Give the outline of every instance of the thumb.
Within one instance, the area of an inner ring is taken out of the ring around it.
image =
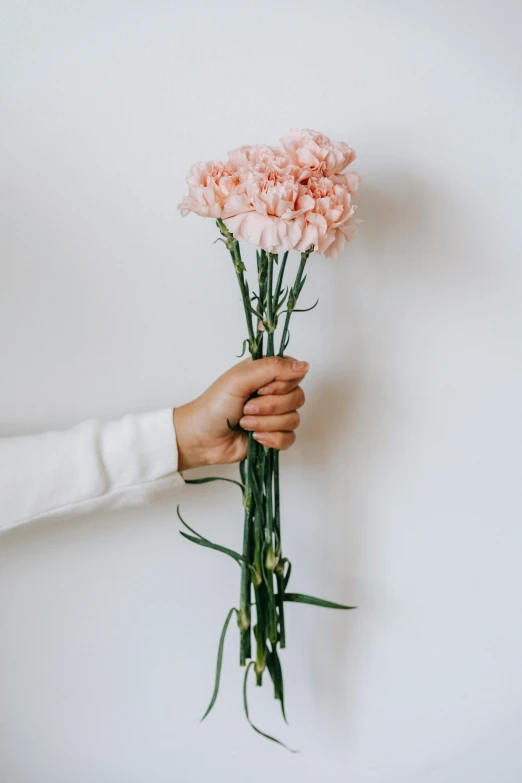
[[[261,388],[275,381],[295,381],[303,377],[309,369],[308,362],[298,361],[290,357],[273,356],[254,361],[248,360],[236,365],[231,371],[235,392],[240,396],[246,398]]]

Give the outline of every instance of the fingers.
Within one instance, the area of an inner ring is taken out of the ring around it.
[[[276,396],[267,396],[249,401],[245,406],[245,414],[238,423],[245,430],[253,432],[253,437],[263,445],[280,450],[286,450],[296,441],[295,430],[299,425],[301,419],[297,409],[305,403],[305,397],[302,389],[298,387],[287,394]]]
[[[294,411],[302,407],[305,402],[305,395],[301,387],[298,386],[287,393],[272,395],[266,395],[262,397],[257,397],[247,402],[243,409],[246,416],[253,416],[258,415],[262,416],[279,415]]]
[[[239,423],[242,428],[246,430],[253,431],[257,433],[264,432],[289,432],[293,431],[299,426],[300,418],[298,410],[293,411],[282,415],[270,416],[244,416]]]
[[[262,396],[269,395],[285,395],[299,386],[299,385],[303,379],[302,377],[291,381],[275,381],[259,389],[258,394]]]
[[[291,447],[296,439],[295,432],[276,432],[272,433],[258,432],[254,432],[253,437],[260,443],[265,446],[279,450],[285,450]]]
[[[281,357],[276,356],[260,359],[256,361],[247,360],[237,365],[230,372],[235,385],[237,394],[246,398],[261,389],[276,384],[288,384],[277,387],[286,390],[278,393],[285,393],[296,387],[308,371],[308,363],[298,361],[290,357]]]

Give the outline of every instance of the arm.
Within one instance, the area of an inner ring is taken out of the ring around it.
[[[170,408],[139,415],[128,415],[120,420],[102,424],[94,420],[84,422],[66,431],[0,439],[0,531],[36,520],[146,503],[164,492],[184,485],[180,471],[210,465],[237,462],[246,456],[247,442],[246,431],[250,430],[262,444],[284,450],[294,442],[299,419],[298,409],[304,402],[304,395],[299,385],[307,370],[307,364],[288,358],[271,357],[254,362],[247,360],[237,365],[223,375],[197,399],[172,411]],[[240,422],[242,429],[233,431],[227,426],[227,419],[234,424]],[[257,392],[255,400],[249,398]]]
[[[103,508],[114,508],[148,502],[163,491],[182,485],[183,480],[178,470],[178,455],[175,431],[172,422],[172,408],[134,416],[129,415],[117,421],[103,423],[93,420],[84,422],[68,430],[18,437],[0,439],[0,530],[40,519],[88,512]]]

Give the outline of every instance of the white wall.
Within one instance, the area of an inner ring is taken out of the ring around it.
[[[233,362],[243,338],[242,316],[230,264],[212,223],[176,213],[189,164],[247,142],[275,143],[292,126],[314,127],[356,146],[364,182],[358,214],[365,220],[359,237],[337,262],[312,261],[306,298],[322,297],[320,307],[294,325],[292,352],[311,362],[307,407],[297,446],[283,459],[285,536],[296,588],[358,604],[358,612],[342,615],[297,606],[289,611],[289,648],[284,656],[290,729],[284,728],[268,690],[252,694],[252,712],[259,722],[304,752],[295,757],[257,737],[243,721],[236,639],[229,638],[221,697],[209,721],[198,723],[211,691],[217,640],[224,615],[237,598],[238,574],[233,565],[180,540],[174,501],[123,513],[45,524],[3,535],[0,545],[0,780],[10,783],[179,783],[347,780],[357,783],[518,783],[522,778],[522,686],[520,445],[522,441],[521,284],[521,6],[518,0],[394,2],[338,0],[263,3],[1,1],[1,21],[1,430],[4,435],[68,426],[87,417],[108,418],[184,402]],[[235,491],[224,486],[187,489],[182,508],[195,526],[234,547],[241,538],[241,509]]]

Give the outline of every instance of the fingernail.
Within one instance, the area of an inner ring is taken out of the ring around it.
[[[247,402],[244,408],[244,413],[247,414],[255,414],[259,413],[259,406],[256,404],[252,402]]]
[[[240,426],[244,429],[253,429],[255,426],[257,422],[256,422],[255,418],[249,417],[250,416],[245,416],[240,419]]]
[[[269,440],[266,433],[258,432],[254,432],[253,434],[253,438],[257,441],[261,443],[265,443]]]
[[[293,371],[303,372],[307,372],[309,368],[309,363],[301,361],[294,361],[292,367]]]

